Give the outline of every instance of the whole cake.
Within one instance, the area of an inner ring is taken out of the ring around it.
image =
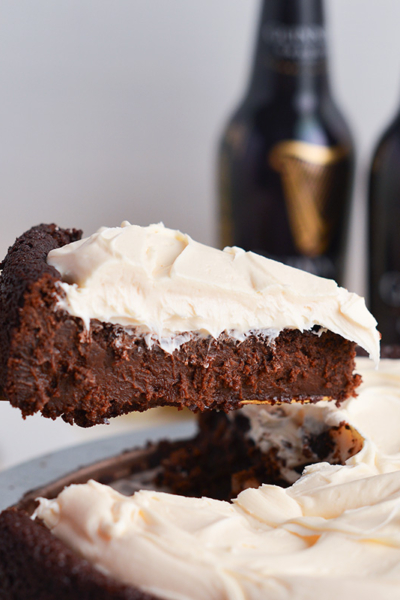
[[[162,444],[146,450],[131,480],[136,481],[139,469],[153,473],[153,485],[174,491],[186,478],[186,497],[146,489],[128,497],[120,493],[129,482],[129,477],[111,482],[112,488],[97,481],[67,487],[54,499],[41,499],[33,521],[21,506],[3,512],[0,517],[0,570],[4,599],[69,600],[76,598],[167,600],[303,600],[332,599],[395,600],[400,591],[400,439],[397,432],[400,415],[400,360],[382,360],[378,372],[367,359],[358,359],[357,367],[363,378],[358,397],[345,400],[340,407],[326,401],[305,405],[264,406],[243,407],[231,415],[200,416],[201,428],[196,440]],[[196,489],[199,482],[193,466],[196,462],[213,472],[215,497],[189,498],[191,483]],[[243,483],[247,472],[246,488],[232,502],[228,501],[239,479]],[[261,461],[274,466],[275,472],[264,470],[264,484],[260,486]],[[218,466],[212,456],[206,464],[209,448],[221,455]],[[230,490],[223,480],[229,470],[231,477]],[[275,477],[281,479],[279,486],[272,483]],[[183,468],[177,477],[178,463]]]
[[[103,228],[87,239],[79,240],[81,232],[44,224],[33,228],[18,239],[1,264],[0,295],[0,385],[3,395],[26,416],[39,411],[50,419],[60,416],[68,422],[89,426],[127,412],[165,405],[190,408],[196,411],[216,408],[226,411],[251,403],[315,402],[325,398],[340,402],[355,394],[361,378],[354,371],[355,348],[358,343],[377,361],[379,353],[379,337],[375,322],[361,298],[338,287],[333,281],[321,279],[237,248],[220,251],[196,243],[187,235],[156,225],[144,228],[123,223],[121,228]]]

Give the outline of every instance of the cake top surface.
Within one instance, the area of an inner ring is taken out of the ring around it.
[[[181,232],[165,228],[162,224],[140,227],[125,222],[119,227],[101,229],[90,237],[50,251],[47,262],[61,273],[65,295],[59,305],[75,316],[82,318],[88,328],[92,319],[139,328],[144,333],[152,333],[161,340],[185,332],[196,332],[217,338],[224,331],[241,340],[248,332],[261,330],[274,339],[285,327],[310,331],[316,324],[362,346],[377,363],[379,356],[379,335],[374,317],[368,311],[362,298],[339,287],[333,280],[323,279],[235,247],[221,251],[196,242]]]
[[[381,361],[381,369],[376,372],[365,358],[356,364],[364,379],[358,399],[349,399],[339,408],[324,402],[314,406],[287,406],[284,410],[307,414],[321,408],[326,423],[348,422],[363,438],[362,450],[343,465],[317,464],[307,467],[299,480],[287,489],[267,485],[243,491],[232,504],[207,498],[195,499],[142,490],[130,498],[96,482],[66,488],[56,500],[42,500],[37,514],[55,534],[96,566],[123,582],[137,586],[167,600],[264,600],[285,600],[335,598],[391,599],[397,597],[400,583],[400,444],[397,425],[400,417],[400,361]]]

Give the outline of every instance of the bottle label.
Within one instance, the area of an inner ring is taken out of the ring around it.
[[[290,228],[295,246],[299,253],[308,257],[315,257],[324,254],[329,246],[335,223],[331,215],[327,214],[327,210],[341,200],[334,198],[337,194],[337,187],[342,185],[340,170],[344,160],[348,156],[349,150],[344,146],[329,147],[312,144],[300,141],[283,141],[274,146],[268,157],[269,165],[275,170],[280,173],[288,218]]]
[[[323,26],[319,25],[285,25],[278,23],[268,23],[264,25],[262,32],[263,39],[266,44],[269,55],[274,59],[294,62],[311,63],[318,62],[326,58],[326,32]]]

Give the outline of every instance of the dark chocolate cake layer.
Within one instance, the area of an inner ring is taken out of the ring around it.
[[[18,239],[3,262],[0,286],[0,383],[4,396],[26,416],[39,411],[46,417],[53,418],[60,416],[67,422],[87,426],[104,422],[109,418],[135,410],[142,411],[158,406],[188,407],[194,411],[216,408],[226,411],[254,401],[317,401],[326,396],[340,402],[354,393],[362,378],[354,374],[355,344],[327,330],[321,334],[284,329],[274,342],[260,335],[249,335],[242,343],[224,334],[217,339],[196,336],[169,355],[156,344],[149,348],[144,337],[122,327],[93,320],[88,332],[81,320],[58,308],[57,304],[64,291],[58,286],[61,280],[57,270],[47,265],[46,258],[49,251],[79,238],[81,232],[58,229],[55,225],[42,225],[32,229]]]

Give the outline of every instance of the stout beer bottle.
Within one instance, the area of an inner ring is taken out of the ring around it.
[[[348,217],[353,171],[353,151],[351,135],[330,94],[327,75],[326,44],[322,0],[263,0],[262,10],[252,74],[244,99],[230,121],[223,136],[219,158],[219,174],[221,245],[236,245],[320,275],[342,281],[343,245]]]
[[[382,341],[387,344],[400,343],[400,113],[380,140],[372,161],[370,180],[369,207],[369,292],[370,308],[378,323],[378,328],[382,335]]]

